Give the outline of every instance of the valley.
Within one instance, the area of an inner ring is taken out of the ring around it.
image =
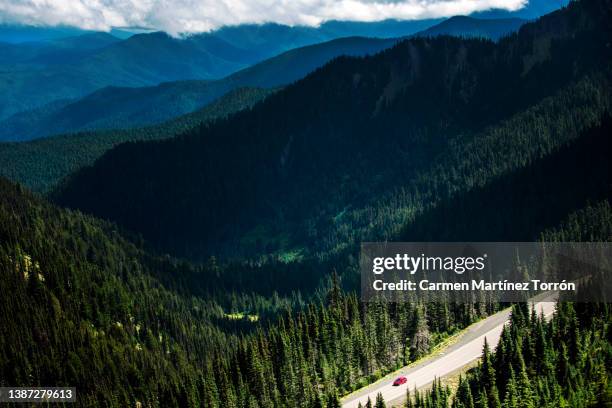
[[[612,242],[612,3],[608,0],[578,0],[554,6],[535,1],[514,10],[489,9],[473,15],[411,20],[354,21],[325,20],[316,26],[246,23],[182,37],[149,30],[114,29],[118,35],[57,27],[0,27],[0,90],[0,175],[0,387],[66,386],[76,388],[78,407],[337,408],[509,408],[604,407],[612,404],[611,303],[569,300],[547,293],[533,302],[500,303],[489,291],[507,289],[516,282],[474,281],[475,293],[462,295],[463,286],[429,282],[417,265],[427,254],[413,257],[414,277],[432,291],[453,290],[459,295],[410,297],[408,301],[367,300],[361,297],[360,244],[366,242]],[[605,299],[607,289],[593,278],[575,286],[580,299]],[[517,254],[512,271],[530,283],[531,265]],[[408,258],[380,258],[380,270],[408,268]],[[451,373],[459,378],[450,384],[439,380]],[[452,264],[447,272],[451,276],[465,265]],[[592,276],[606,278],[606,267]]]

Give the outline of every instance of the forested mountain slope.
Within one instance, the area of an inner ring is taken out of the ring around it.
[[[610,382],[612,349],[610,345],[610,329],[612,321],[609,303],[582,302],[578,303],[560,302],[552,320],[547,322],[535,311],[530,312],[527,304],[518,304],[513,307],[511,322],[504,329],[498,344],[486,344],[483,351],[481,364],[470,370],[464,378],[460,378],[456,393],[452,398],[448,391],[441,389],[411,396],[408,406],[412,408],[423,408],[436,399],[440,401],[444,400],[456,408],[482,406],[511,408],[526,407],[605,407],[612,404],[612,386]],[[559,224],[544,231],[539,239],[551,242],[603,242],[612,240],[612,208],[609,195],[607,200],[595,201],[571,213]],[[609,118],[606,128],[592,131],[590,137],[606,139],[609,146],[610,124]],[[612,166],[607,164],[608,175]],[[586,290],[593,290],[587,285]]]
[[[240,273],[211,263],[201,267],[152,255],[122,236],[115,226],[72,211],[56,208],[0,177],[0,291],[12,295],[0,297],[0,314],[7,318],[0,327],[0,384],[42,385],[47,384],[76,386],[78,406],[131,406],[139,402],[152,407],[320,407],[322,403],[336,401],[337,396],[390,369],[416,359],[448,335],[495,308],[483,303],[476,309],[448,305],[424,310],[423,305],[361,305],[354,294],[345,294],[335,279],[318,304],[311,296],[312,303],[304,310],[299,298],[282,298],[277,294],[262,298],[242,284],[237,292],[223,290],[223,279],[229,283],[240,279]],[[428,337],[426,342],[414,343],[415,335]],[[273,316],[292,309],[277,322]]]
[[[459,408],[480,407],[509,408],[606,407],[612,404],[612,388],[609,382],[611,372],[609,361],[612,355],[609,339],[612,317],[608,304],[576,303],[560,303],[550,323],[536,313],[530,313],[527,303],[513,306],[510,324],[504,328],[501,339],[497,345],[485,343],[480,364],[469,371],[465,377],[460,376],[456,392],[452,392],[450,388],[442,386],[442,381],[434,381],[432,389],[421,392],[409,392],[405,406],[409,408],[448,407]]]
[[[449,334],[496,309],[495,305],[483,301],[472,305],[458,304],[360,303],[354,293],[343,293],[335,276],[319,301],[305,293],[312,302],[306,309],[297,297],[259,296],[256,287],[240,281],[253,275],[253,269],[228,267],[209,262],[200,267],[147,253],[142,247],[123,237],[116,226],[73,211],[59,209],[0,177],[0,290],[11,295],[0,297],[1,316],[11,316],[0,327],[0,379],[30,385],[56,384],[78,386],[78,406],[130,406],[140,402],[145,406],[317,408],[336,405],[338,396],[424,355]],[[481,380],[495,375],[497,399],[509,398],[506,390],[520,379],[531,400],[555,404],[569,399],[577,404],[611,401],[603,385],[609,373],[602,371],[609,347],[606,340],[609,315],[605,308],[578,309],[581,322],[578,332],[564,332],[563,341],[539,343],[541,336],[528,335],[523,325],[502,335],[505,344],[493,360],[495,371],[474,371],[456,398],[469,406],[467,383],[474,400],[495,396],[490,383]],[[552,156],[543,168],[562,168],[564,162],[572,166],[592,155],[594,174],[604,164],[607,176],[592,185],[608,186],[606,199],[594,188],[593,202],[564,216],[541,236],[547,240],[611,240],[610,165],[604,159],[610,155],[610,117]],[[293,264],[263,285],[271,289],[310,273]],[[559,337],[560,330],[576,329],[575,320],[562,313],[555,323],[541,328],[532,316],[533,328]],[[493,210],[474,222],[483,228],[501,223],[513,214]],[[522,171],[502,177],[510,195],[523,194]],[[564,364],[563,342],[580,349],[567,371],[550,369]],[[258,275],[269,279],[275,265],[265,264],[255,268]],[[527,386],[524,371],[542,374],[542,380]],[[544,360],[533,359],[534,346],[549,349]],[[520,222],[511,237],[533,236]],[[526,323],[526,314],[517,310],[512,324]],[[321,264],[312,270],[322,278],[331,271]],[[527,205],[524,212],[537,216],[541,208]],[[451,398],[443,391],[422,398]],[[291,308],[295,309],[273,324],[278,313]],[[462,218],[463,200],[457,200],[457,214]],[[498,230],[484,237],[489,240],[499,239]],[[557,377],[558,385],[549,392],[538,384],[553,386]],[[294,290],[303,287],[296,283],[285,286]],[[556,193],[552,190],[537,192],[543,196]],[[584,339],[579,343],[570,343],[574,338]],[[454,222],[445,226],[452,231]]]
[[[502,177],[496,177],[484,186],[478,186],[467,192],[461,193],[440,201],[436,206],[423,212],[412,222],[406,225],[398,239],[405,241],[437,241],[442,242],[465,241],[487,241],[493,237],[500,241],[534,241],[540,232],[557,226],[566,216],[593,203],[612,199],[612,166],[609,161],[612,150],[612,120],[608,115],[600,125],[582,132],[579,138],[562,144],[548,155],[538,160],[533,160],[523,167]],[[595,239],[581,236],[581,241]],[[602,227],[608,223],[602,220]],[[604,240],[611,238],[605,235]]]
[[[449,37],[409,39],[371,58],[340,58],[267,99],[253,109],[169,141],[125,144],[110,151],[92,166],[78,173],[56,194],[57,202],[119,222],[164,250],[201,259],[212,253],[231,253],[324,254],[341,250],[357,240],[386,238],[399,232],[399,227],[433,203],[489,181],[547,155],[597,122],[610,106],[610,8],[610,2],[584,0],[523,26],[519,32],[496,43],[483,40],[463,40]]]
[[[28,142],[12,143],[0,143],[0,175],[16,181],[37,192],[47,192],[68,175],[86,165],[90,165],[106,151],[116,145],[128,141],[162,139],[172,137],[198,126],[203,122],[212,121],[226,117],[236,112],[250,107],[274,91],[257,88],[240,88],[230,92],[197,111],[175,118],[159,125],[133,129],[83,132],[44,138]]]

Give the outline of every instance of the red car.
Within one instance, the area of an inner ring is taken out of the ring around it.
[[[404,376],[400,376],[393,382],[393,386],[398,386],[406,383],[407,382],[407,378]]]

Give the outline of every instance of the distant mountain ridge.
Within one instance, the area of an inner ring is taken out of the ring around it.
[[[76,99],[106,86],[136,87],[151,86],[170,81],[204,79],[218,79],[289,50],[348,36],[352,32],[366,32],[383,36],[386,26],[394,34],[409,35],[439,21],[437,19],[417,22],[378,23],[360,24],[338,23],[327,28],[291,27],[274,24],[226,27],[215,32],[193,35],[182,38],[174,38],[162,32],[136,34],[124,40],[118,40],[98,48],[86,48],[82,44],[91,41],[91,37],[109,34],[91,33],[65,38],[14,44],[0,42],[0,66],[4,74],[0,80],[0,120],[13,114],[37,108],[57,99]],[[66,43],[72,42],[74,50],[59,46],[62,41]],[[382,29],[374,29],[371,25],[381,25]],[[76,55],[74,49],[79,49]]]
[[[396,43],[397,39],[375,39],[354,37],[338,39],[289,51],[217,81],[175,81],[154,86],[133,88],[107,87],[99,90],[78,100],[52,104],[30,111],[18,113],[0,122],[0,140],[8,141],[25,140],[56,134],[95,129],[126,128],[162,122],[176,116],[191,112],[232,90],[242,87],[257,87],[272,88],[288,84],[301,78],[339,55],[363,56],[373,54],[391,46]]]
[[[529,20],[517,18],[486,19],[463,16],[454,16],[434,26],[428,28],[416,34],[419,36],[426,36],[449,35],[470,38],[468,37],[485,38],[495,40],[514,32]]]
[[[121,41],[121,40],[109,34],[96,32],[70,37],[34,42],[29,42],[20,44],[4,43],[0,43],[0,64],[10,69],[14,65],[20,66],[24,64],[42,65],[47,64],[51,65],[60,63],[65,64],[73,60],[77,57],[82,58],[87,56],[92,52]]]
[[[36,26],[13,23],[0,23],[0,43],[19,44],[37,42],[43,42],[57,40],[61,40],[65,38],[76,37],[96,33],[97,31],[86,30],[74,27],[66,26]],[[113,28],[107,33],[119,39],[125,39],[138,32],[139,30],[122,29],[118,28]]]
[[[105,87],[76,101],[67,101],[63,103],[52,103],[36,110],[19,113],[0,123],[0,140],[11,141],[27,140],[52,135],[99,129],[122,129],[159,123],[195,110],[201,108],[213,99],[207,93],[209,81],[180,81],[171,83],[165,83],[152,87],[121,88],[115,87]]]
[[[389,20],[367,23],[359,22],[329,21],[319,27],[285,26],[277,24],[247,25],[224,27],[210,33],[194,34],[181,39],[173,38],[164,33],[154,32],[136,34],[120,30],[113,30],[110,34],[121,40],[102,49],[83,51],[75,54],[73,50],[55,48],[43,58],[29,58],[34,48],[70,37],[82,37],[79,41],[95,33],[64,27],[54,29],[0,25],[0,67],[4,73],[0,80],[0,120],[17,113],[37,108],[59,99],[77,99],[98,89],[108,86],[135,87],[156,85],[162,82],[202,79],[218,79],[289,50],[344,37],[363,36],[381,38],[389,38],[409,36],[441,22],[443,18],[406,21]]]
[[[384,39],[347,37],[290,50],[217,81],[195,81],[166,83],[153,87],[131,88],[106,87],[82,98],[63,105],[55,103],[52,109],[47,106],[31,111],[19,113],[0,122],[0,140],[10,141],[31,139],[56,134],[87,130],[134,127],[162,122],[176,116],[187,113],[203,106],[210,101],[237,87],[278,87],[295,81],[340,55],[359,56],[374,54],[395,44],[399,39]],[[449,19],[414,36],[455,35],[496,39],[518,29],[525,21],[517,19],[495,20],[480,20],[467,17],[459,17]],[[210,36],[203,40],[210,46],[224,47]]]

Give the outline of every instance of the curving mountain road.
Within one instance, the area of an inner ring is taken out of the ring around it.
[[[412,391],[415,387],[418,389],[430,384],[436,378],[443,377],[456,371],[481,357],[485,337],[492,348],[496,346],[500,338],[503,327],[509,322],[510,310],[506,309],[471,326],[467,330],[456,342],[447,348],[440,354],[408,368],[401,369],[391,378],[386,377],[352,394],[344,399],[342,403],[342,408],[357,408],[360,401],[364,407],[369,397],[374,402],[378,393],[382,393],[386,402],[394,402],[404,398],[408,388]],[[542,312],[547,319],[554,313],[558,293],[550,293],[540,297],[533,304],[538,314]],[[401,375],[407,376],[408,382],[400,386],[392,386],[393,379]]]

